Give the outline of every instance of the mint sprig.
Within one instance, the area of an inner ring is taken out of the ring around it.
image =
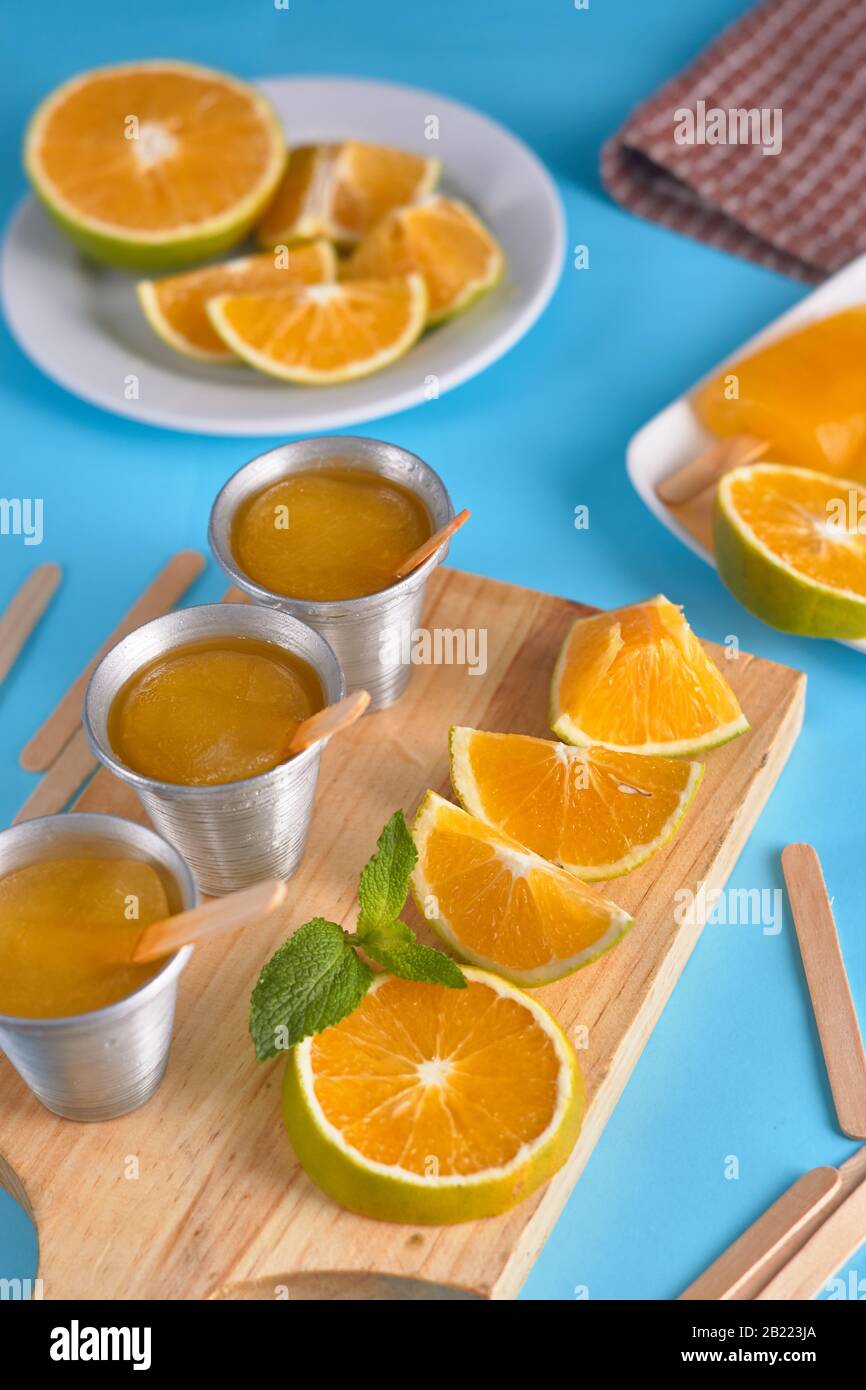
[[[358,946],[373,960],[401,978],[455,988],[467,987],[462,971],[450,957],[418,942],[411,928],[399,919],[408,894],[409,877],[417,861],[417,851],[402,811],[397,811],[386,824],[377,842],[377,850],[362,871],[359,883],[359,913],[356,932],[351,933],[321,916],[306,922],[281,946],[263,968],[252,994],[249,1027],[258,1060],[268,1060],[309,1036],[339,1022],[355,1010],[374,979],[374,973],[358,953]]]

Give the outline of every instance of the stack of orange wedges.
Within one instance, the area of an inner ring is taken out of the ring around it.
[[[451,779],[460,807],[428,791],[412,825],[419,857],[411,885],[420,910],[440,937],[462,958],[524,986],[540,986],[591,963],[618,942],[634,923],[625,911],[587,885],[587,881],[611,879],[637,868],[672,839],[696,795],[705,767],[693,757],[745,732],[749,726],[729,685],[692,632],[681,610],[660,595],[648,601],[576,621],[565,640],[552,677],[550,722],[563,743],[511,733],[490,733],[463,727],[451,728]]]

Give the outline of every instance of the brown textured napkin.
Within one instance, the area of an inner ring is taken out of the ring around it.
[[[820,280],[866,250],[866,0],[767,0],[728,29],[690,66],[634,111],[624,127],[602,148],[601,176],[611,196],[631,211],[717,247],[809,282]]]

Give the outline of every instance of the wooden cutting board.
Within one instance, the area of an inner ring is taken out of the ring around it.
[[[582,605],[450,570],[439,570],[431,582],[425,622],[428,629],[484,629],[487,634],[487,671],[482,677],[457,666],[418,666],[404,698],[393,709],[368,716],[325,750],[310,842],[279,923],[198,949],[181,980],[176,1029],[168,1071],[156,1096],[137,1113],[105,1124],[81,1125],[55,1118],[34,1100],[8,1063],[0,1064],[0,1147],[7,1162],[5,1184],[29,1205],[39,1232],[44,1298],[301,1298],[514,1298],[595,1145],[700,934],[701,924],[677,926],[673,916],[676,889],[723,886],[787,758],[803,718],[805,676],[744,653],[734,662],[712,647],[752,723],[751,733],[708,756],[708,771],[680,835],[647,865],[611,886],[610,895],[635,914],[638,925],[610,955],[571,978],[539,993],[576,1041],[588,1029],[588,1046],[580,1052],[590,1098],[584,1128],[569,1163],[546,1188],[500,1218],[462,1226],[431,1229],[376,1223],[345,1212],[320,1193],[295,1163],[279,1117],[283,1061],[257,1064],[247,1032],[249,994],[264,960],[295,927],[317,913],[353,924],[357,873],[372,852],[379,829],[398,806],[411,813],[428,785],[448,795],[448,724],[545,735],[548,680],[559,645]],[[101,771],[79,799],[78,808],[141,816],[135,796]]]

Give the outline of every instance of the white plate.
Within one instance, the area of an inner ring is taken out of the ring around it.
[[[656,494],[656,486],[667,475],[706,449],[713,439],[696,418],[685,394],[656,415],[633,436],[627,448],[627,468],[632,484],[652,513],[696,554],[714,567],[714,556],[681,525]],[[708,374],[706,379],[716,376],[727,363],[809,321],[816,320],[853,305],[866,303],[866,255],[859,257],[738,349]],[[866,638],[843,644],[866,653]]]
[[[31,197],[19,209],[9,227],[2,259],[2,293],[7,321],[22,350],[49,376],[75,394],[110,411],[156,425],[218,435],[269,435],[319,432],[366,421],[413,406],[466,381],[498,359],[528,331],[550,299],[562,268],[565,241],[564,220],[558,193],[546,169],[523,143],[490,119],[442,96],[392,84],[333,78],[273,78],[260,83],[278,111],[292,144],[354,137],[436,155],[444,164],[443,189],[461,195],[477,209],[504,247],[509,266],[504,281],[462,315],[429,333],[400,361],[368,378],[336,387],[286,386],[243,366],[197,364],[173,353],[147,325],[135,299],[133,277],[84,262]],[[425,140],[425,118],[438,117],[439,140]]]

